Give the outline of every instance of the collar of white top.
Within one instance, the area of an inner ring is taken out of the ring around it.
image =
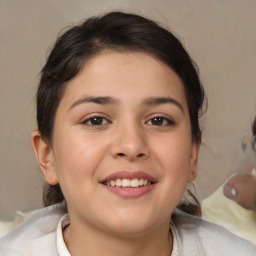
[[[57,233],[56,237],[57,241],[56,240],[57,245],[57,249],[59,256],[71,256],[71,255],[68,250],[64,241],[63,234],[63,229],[70,223],[69,216],[70,215],[66,214],[60,219],[58,224],[57,227]]]
[[[66,214],[60,219],[58,224],[57,227],[57,249],[59,256],[71,256],[71,255],[68,250],[64,241],[63,234],[63,230],[70,222],[68,214]],[[170,231],[172,234],[173,243],[171,244],[173,245],[172,252],[171,256],[178,256],[178,249],[177,232],[173,224],[170,224]]]

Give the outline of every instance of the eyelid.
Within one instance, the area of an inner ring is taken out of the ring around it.
[[[104,124],[98,125],[99,127],[100,126],[104,125],[108,123],[111,123],[110,119],[108,117],[104,116],[104,114],[99,113],[95,113],[93,114],[88,115],[84,118],[83,118],[81,122],[79,123],[83,125],[94,126],[98,126],[97,125],[89,124],[87,123],[94,118],[103,118],[101,119],[108,121],[103,123]]]
[[[166,126],[173,125],[175,124],[175,120],[174,122],[173,118],[168,117],[165,115],[160,114],[156,114],[147,118],[145,123],[147,124],[149,121],[152,121],[152,119],[157,118],[161,118],[165,120],[165,122],[166,120],[168,124],[166,125],[158,125],[161,126]],[[153,125],[152,123],[151,125]]]

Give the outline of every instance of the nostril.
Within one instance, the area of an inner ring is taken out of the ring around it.
[[[120,157],[122,157],[127,156],[123,153],[118,153],[117,155]],[[136,156],[139,158],[141,158],[145,156],[143,155],[145,154],[141,153]]]

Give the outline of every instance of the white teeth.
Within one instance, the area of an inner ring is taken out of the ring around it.
[[[122,187],[130,187],[131,183],[132,182],[128,179],[123,179],[122,182]]]
[[[139,187],[139,180],[137,179],[132,179],[131,182],[131,187]]]
[[[122,185],[122,180],[121,179],[117,179],[116,181],[116,185],[117,187],[121,187]]]
[[[139,180],[138,178],[132,179],[121,179],[117,178],[119,179],[108,181],[105,184],[109,186],[126,187],[131,187],[135,188],[140,186],[144,186],[152,184],[151,182],[150,182],[146,179],[140,178]]]

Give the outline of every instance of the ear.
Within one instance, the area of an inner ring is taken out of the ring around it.
[[[196,178],[197,174],[197,167],[198,157],[201,141],[199,140],[195,141],[194,141],[192,145],[191,155],[190,164],[190,171],[188,179],[188,182],[190,182],[194,180]]]
[[[58,182],[55,169],[54,166],[54,161],[53,152],[51,147],[47,141],[47,140],[43,138],[38,130],[36,130],[31,134],[31,138],[33,149],[35,154],[40,168],[46,182],[51,185],[56,185]]]

